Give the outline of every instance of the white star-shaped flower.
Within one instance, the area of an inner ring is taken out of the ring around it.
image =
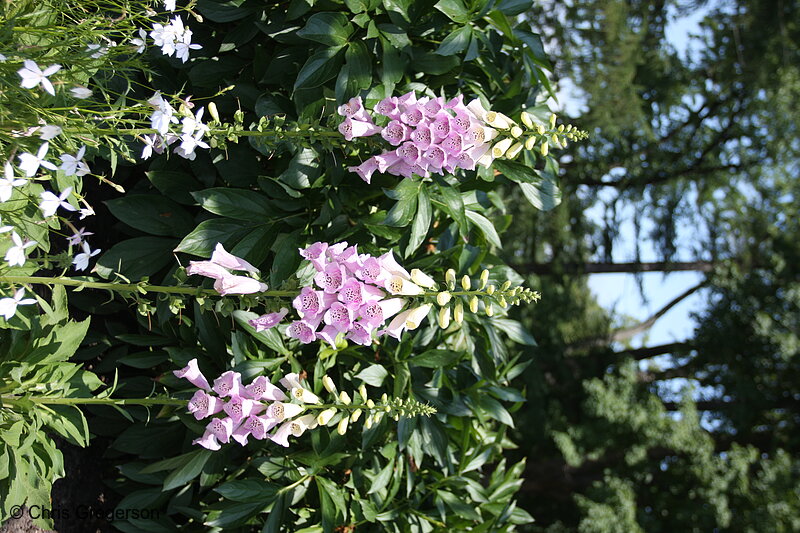
[[[6,162],[4,166],[4,177],[0,181],[0,203],[8,201],[12,195],[13,188],[27,183],[27,180],[20,178],[14,178],[13,168],[10,162]]]
[[[80,212],[79,220],[82,220],[87,217],[95,215],[94,209],[90,207],[92,206],[88,206],[85,208],[80,209],[79,214]]]
[[[48,141],[54,138],[62,133],[62,128],[58,126],[54,125],[46,125],[39,128],[39,135],[41,140]]]
[[[35,175],[40,166],[52,170],[56,170],[57,167],[44,159],[49,149],[49,143],[45,142],[40,147],[36,155],[31,154],[26,152],[18,156],[20,169],[24,171],[27,177],[31,177]]]
[[[30,247],[35,246],[38,242],[25,240],[24,242],[14,230],[11,235],[14,246],[8,249],[4,258],[10,266],[23,266],[27,258],[25,250]]]
[[[139,29],[138,32],[139,37],[134,37],[136,38],[131,39],[130,44],[137,47],[136,52],[139,53],[143,53],[146,48],[146,44],[147,32],[143,29]]]
[[[85,87],[79,86],[71,88],[70,92],[74,98],[83,99],[89,98],[92,94],[92,91]]]
[[[197,50],[203,47],[200,45],[191,43],[192,31],[187,28],[182,36],[175,44],[175,56],[180,59],[185,63],[189,60],[189,51],[192,49]]]
[[[67,154],[62,154],[60,157],[62,163],[59,168],[64,171],[67,176],[74,176],[72,175],[82,176],[88,174],[90,170],[87,164],[82,159],[84,155],[86,147],[83,145],[75,156]]]
[[[59,207],[61,207],[69,211],[76,211],[76,208],[67,202],[66,199],[72,191],[72,187],[68,187],[58,196],[48,190],[40,194],[41,200],[39,206],[42,211],[44,217],[48,217],[54,215]]]
[[[67,238],[70,245],[80,245],[84,238],[89,235],[93,235],[93,233],[85,231],[85,228],[80,228],[82,229],[76,231],[74,234]]]
[[[164,9],[171,12],[175,10],[176,8],[176,0],[164,0]]]
[[[18,70],[18,73],[22,79],[21,86],[29,89],[39,85],[48,93],[54,96],[55,90],[52,84],[47,77],[55,73],[61,69],[61,65],[55,64],[47,67],[43,72],[33,60],[24,60],[22,69]]]
[[[14,229],[14,227],[12,226],[6,225],[2,225],[2,220],[0,217],[0,234],[5,233]]]
[[[20,288],[15,293],[13,297],[8,297],[0,299],[0,315],[4,316],[6,320],[10,320],[15,315],[17,306],[22,305],[27,305],[36,303],[36,300],[29,298],[23,299],[24,293],[25,292],[24,288]]]
[[[83,252],[76,254],[73,260],[72,264],[75,265],[75,269],[81,271],[85,270],[88,266],[90,258],[98,254],[102,250],[98,249],[92,251],[88,243],[84,241],[82,245]]]

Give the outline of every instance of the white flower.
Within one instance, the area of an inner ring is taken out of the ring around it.
[[[87,47],[86,52],[93,52],[90,57],[94,59],[97,59],[107,54],[108,50],[108,47],[104,47],[98,44],[89,44]]]
[[[204,113],[204,108],[200,108],[194,117],[190,115],[185,117],[181,120],[182,135],[194,135],[196,131],[204,134],[209,132],[208,126],[202,123],[201,120]]]
[[[175,148],[174,152],[178,155],[187,159],[193,160],[195,156],[194,152],[197,147],[208,149],[209,145],[200,139],[202,135],[202,132],[200,132],[194,136],[184,135],[180,137],[181,143],[179,147]]]
[[[13,173],[13,169],[10,162],[6,162],[4,166],[4,178],[0,180],[0,202],[5,202],[9,200],[13,191],[13,187],[19,186],[27,183],[27,180],[19,178],[15,180]]]
[[[57,166],[43,159],[49,150],[49,143],[45,142],[39,148],[37,155],[34,155],[26,152],[18,156],[20,163],[19,168],[24,171],[27,177],[31,177],[35,175],[40,166],[55,171]]]
[[[70,90],[73,97],[80,99],[84,99],[88,98],[92,95],[92,91],[85,87],[80,86],[76,86]]]
[[[80,209],[79,214],[80,212],[79,220],[82,220],[87,217],[95,215],[95,213],[92,207],[88,206],[85,208]]]
[[[39,135],[41,140],[48,141],[54,138],[62,133],[62,128],[58,126],[54,125],[46,125],[39,128]]]
[[[6,225],[4,227],[1,223],[1,217],[0,220],[0,233],[5,233],[14,229],[14,228],[15,227]]]
[[[191,48],[195,50],[203,48],[201,45],[191,43],[192,31],[187,28],[184,33],[175,45],[175,54],[176,58],[181,59],[185,64],[189,59],[189,52]]]
[[[67,176],[74,176],[72,175],[82,176],[91,172],[87,164],[82,160],[86,147],[82,146],[74,157],[68,154],[62,154],[59,158],[63,161],[59,168],[64,171]]]
[[[165,135],[169,130],[170,123],[178,123],[178,118],[174,116],[174,109],[160,94],[158,91],[147,102],[155,108],[155,110],[151,116],[151,127],[157,130],[160,134]]]
[[[8,297],[0,299],[0,315],[4,316],[6,320],[10,320],[15,315],[17,306],[22,305],[27,305],[36,303],[36,300],[29,298],[23,299],[24,293],[25,292],[24,288],[20,288],[15,293],[13,297]]]
[[[85,231],[85,228],[80,228],[82,229],[76,231],[74,234],[67,238],[70,245],[80,245],[86,236],[91,235],[94,233]]]
[[[75,265],[75,269],[81,271],[85,270],[88,266],[90,258],[100,253],[101,249],[91,250],[88,242],[83,242],[82,245],[83,252],[76,255],[73,260],[72,264]]]
[[[176,0],[164,0],[164,9],[171,12],[175,10],[176,8]]]
[[[139,37],[131,39],[130,44],[137,47],[136,52],[139,53],[143,53],[146,48],[146,42],[147,32],[143,29],[139,29],[138,32]]]
[[[22,79],[21,86],[24,88],[33,88],[39,84],[45,91],[54,96],[55,92],[54,87],[47,77],[55,73],[62,67],[57,64],[47,67],[43,72],[33,60],[23,60],[24,67],[17,72]]]
[[[59,207],[61,207],[69,211],[76,211],[76,208],[67,202],[66,199],[72,191],[72,187],[68,187],[58,196],[49,191],[41,192],[41,201],[39,205],[44,217],[48,217],[54,215]]]
[[[38,242],[25,240],[24,243],[15,231],[12,231],[11,237],[15,245],[8,249],[4,259],[8,262],[9,266],[23,266],[27,258],[25,250],[30,247],[35,246]]]

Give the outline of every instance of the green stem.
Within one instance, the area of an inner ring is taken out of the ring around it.
[[[200,296],[220,296],[215,290],[196,287],[181,287],[150,285],[145,283],[131,284],[86,281],[64,277],[13,276],[0,276],[0,283],[19,284],[35,284],[58,285],[107,290],[122,292],[154,293],[177,294]],[[281,290],[258,292],[258,296],[268,297],[291,298],[297,295],[297,291]]]
[[[26,397],[0,396],[0,403],[24,401],[29,401],[36,404],[57,405],[129,405],[149,406],[158,405],[183,406],[187,405],[187,400],[183,400],[170,398],[148,398],[126,399],[122,398],[118,399],[114,398],[74,398],[52,397]]]

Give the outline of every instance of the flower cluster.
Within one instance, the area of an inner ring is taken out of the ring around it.
[[[364,109],[360,96],[339,107],[338,113],[346,118],[339,126],[339,130],[348,141],[355,137],[369,136],[378,133],[391,145],[396,148],[370,158],[359,166],[348,169],[369,183],[374,172],[410,177],[414,174],[427,177],[432,173],[438,174],[451,173],[457,168],[473,170],[477,163],[487,167],[492,161],[491,142],[499,134],[487,119],[488,113],[477,98],[465,106],[462,95],[447,101],[442,97],[433,98],[423,97],[418,99],[413,91],[399,97],[388,97],[378,103],[373,112],[388,118],[388,124],[383,128],[376,126]]]
[[[416,269],[410,273],[397,263],[391,251],[378,257],[358,253],[356,246],[350,246],[345,242],[333,244],[318,242],[300,250],[300,256],[310,261],[316,271],[314,286],[304,287],[293,301],[293,306],[301,318],[291,323],[285,332],[289,336],[307,344],[321,338],[335,347],[337,335],[343,334],[346,339],[367,346],[373,342],[373,332],[380,335],[385,333],[397,337],[406,329],[415,329],[426,316],[430,308],[428,304],[401,312],[408,299],[395,297],[420,295],[425,292],[424,287],[431,287],[435,284],[428,276]],[[269,313],[250,322],[256,330],[263,330],[276,325],[287,313],[286,308],[276,313]],[[385,329],[378,330],[387,320],[397,315]]]
[[[191,261],[185,272],[190,275],[200,275],[215,279],[214,288],[220,295],[235,294],[249,294],[266,291],[268,289],[267,285],[249,276],[234,275],[231,271],[245,271],[257,275],[259,270],[246,261],[231,254],[225,250],[222,244],[218,243],[209,261]]]
[[[239,372],[228,371],[219,376],[211,386],[199,369],[197,359],[192,359],[186,367],[173,373],[178,377],[186,379],[199,389],[188,402],[188,411],[198,420],[213,417],[206,427],[204,435],[192,442],[211,450],[219,450],[222,443],[227,443],[232,439],[244,446],[250,436],[258,440],[268,439],[284,447],[289,447],[288,436],[300,437],[307,429],[312,429],[318,425],[317,416],[310,414],[300,416],[306,409],[305,404],[321,403],[318,397],[302,385],[297,373],[290,373],[280,380],[285,392],[261,375],[247,385],[243,385]],[[269,432],[280,424],[276,431]],[[300,403],[292,403],[292,399]]]
[[[186,159],[195,160],[195,148],[209,149],[209,145],[202,139],[209,131],[209,126],[202,122],[205,108],[200,108],[194,115],[191,110],[195,106],[187,101],[182,104],[180,111],[181,119],[177,114],[173,106],[157,91],[147,102],[153,109],[150,119],[151,127],[159,133],[143,136],[145,146],[140,157],[147,160],[154,152],[161,154],[167,146],[180,142],[174,149],[174,153]],[[171,124],[180,125],[172,128]]]
[[[551,114],[549,127],[530,113],[522,112],[520,118],[525,129],[505,115],[485,108],[477,98],[464,105],[462,94],[448,101],[443,97],[417,97],[413,91],[399,97],[389,97],[380,101],[374,108],[375,115],[382,116],[381,123],[386,122],[385,127],[378,126],[364,108],[360,97],[356,97],[338,108],[338,113],[346,118],[339,126],[339,132],[348,140],[378,134],[394,148],[369,158],[359,166],[348,168],[368,183],[375,172],[407,177],[414,175],[428,177],[432,174],[452,173],[457,169],[474,170],[477,165],[488,167],[497,158],[515,159],[524,148],[530,150],[538,145],[542,155],[546,157],[550,144],[562,149],[569,141],[585,139],[587,134],[568,125],[555,126],[556,116]]]
[[[155,44],[160,47],[163,54],[169,56],[174,56],[186,63],[189,58],[189,50],[202,48],[200,45],[191,43],[192,32],[189,28],[185,27],[180,17],[176,16],[166,25],[155,23],[149,35],[153,38]],[[174,7],[174,5],[168,5],[167,7]]]

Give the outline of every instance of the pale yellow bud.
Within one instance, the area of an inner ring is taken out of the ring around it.
[[[491,150],[492,155],[495,159],[503,157],[503,156],[511,145],[513,139],[507,138],[500,141],[493,146]]]
[[[413,330],[417,328],[420,324],[422,320],[426,317],[431,308],[432,308],[433,304],[424,304],[412,310],[406,318],[405,325],[408,330]]]
[[[525,144],[525,148],[528,150],[532,150],[536,143],[536,137],[532,136],[531,136],[526,139]]]
[[[455,286],[456,273],[454,269],[451,268],[446,271],[445,277],[447,285],[449,290],[453,290]]]
[[[317,422],[320,426],[324,426],[328,424],[328,423],[335,414],[337,410],[333,408],[329,408],[319,413],[317,417]]]
[[[495,285],[491,284],[486,288],[486,290],[487,294],[491,295],[494,294],[494,293],[496,289]]]
[[[411,273],[411,280],[418,285],[428,288],[434,288],[436,285],[435,281],[422,271],[418,269],[412,269],[410,275]]]
[[[375,404],[373,400],[371,399],[366,400],[366,402],[367,408],[373,409],[375,406]]]
[[[512,145],[506,153],[505,156],[508,159],[514,159],[518,156],[521,151],[523,147],[522,143],[516,143]]]
[[[469,308],[472,313],[476,313],[478,309],[479,300],[478,300],[477,296],[473,296],[470,300],[469,303]]]
[[[556,128],[555,127],[556,122],[557,118],[556,114],[551,114],[550,119],[549,117],[550,127],[552,129]]]
[[[511,134],[513,138],[517,138],[521,136],[523,132],[523,130],[518,126],[513,126],[510,131]]]
[[[348,405],[351,403],[351,399],[349,395],[345,391],[341,391],[340,395],[339,396],[340,400],[343,404]]]
[[[490,271],[489,273],[488,269],[484,269],[481,273],[480,277],[480,281],[479,290],[483,290],[488,282]]]
[[[337,433],[340,435],[344,435],[346,432],[348,428],[348,419],[349,418],[345,417],[340,420],[340,421],[337,427]]]
[[[549,152],[549,145],[547,141],[545,140],[541,146],[541,152],[542,156],[547,156]]]
[[[526,127],[528,128],[532,128],[534,127],[533,123],[532,116],[531,114],[525,111],[524,110],[521,114],[521,120]]]
[[[463,324],[463,319],[464,309],[462,301],[458,300],[455,305],[454,314],[454,319],[458,325]]]
[[[209,113],[213,120],[218,121],[216,122],[221,122],[220,119],[217,108],[214,102],[209,102],[208,107]]]
[[[447,305],[450,301],[452,297],[450,293],[446,291],[443,291],[437,294],[437,301],[438,305],[443,306]]]
[[[351,423],[355,423],[360,417],[362,413],[362,409],[357,409],[352,413],[350,417],[350,421]]]
[[[470,290],[471,286],[471,281],[469,277],[470,276],[464,275],[461,280],[461,284],[462,288],[466,291]]]
[[[335,385],[330,377],[326,375],[324,375],[322,379],[323,385],[328,392],[332,394],[336,394],[337,390],[336,386]]]
[[[539,124],[536,126],[536,130],[539,135],[544,135],[545,131],[545,127],[541,124]]]
[[[489,317],[493,316],[494,312],[493,311],[493,304],[491,303],[487,303],[485,307],[485,312],[488,317]]]
[[[491,126],[500,129],[507,129],[515,123],[509,118],[501,113],[493,111],[488,111],[484,116],[484,120]]]
[[[500,290],[504,292],[505,291],[506,291],[510,288],[511,282],[510,280],[506,280],[501,286]]]
[[[388,401],[388,397],[387,393],[383,393],[381,396],[381,402],[383,403],[387,403]]]
[[[438,317],[438,321],[439,325],[442,329],[446,329],[449,327],[451,316],[451,311],[449,307],[442,307],[439,312]]]
[[[501,295],[498,299],[498,304],[502,307],[504,308],[507,307],[507,303],[504,297],[502,296]]]
[[[364,425],[366,429],[371,429],[371,428],[373,424],[373,415],[370,414],[366,419]]]
[[[359,386],[358,391],[363,400],[367,400],[367,391],[364,383],[363,383]]]
[[[557,129],[558,133],[563,133],[565,129],[565,127],[562,123]]]
[[[551,135],[550,140],[552,143],[554,145],[558,147],[560,143],[558,137],[555,133]]]

